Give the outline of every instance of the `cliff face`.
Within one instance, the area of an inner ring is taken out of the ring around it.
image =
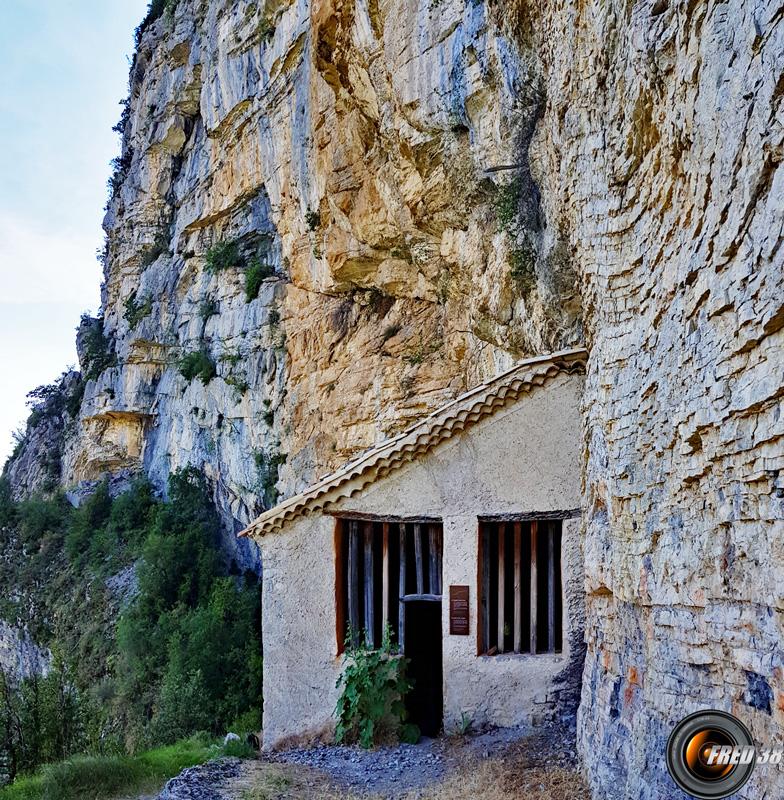
[[[547,80],[547,106],[532,143],[547,219],[569,232],[574,261],[580,266],[590,363],[584,406],[585,462],[584,494],[588,649],[578,738],[597,797],[662,798],[673,792],[663,761],[664,745],[675,720],[706,706],[731,710],[747,723],[757,741],[781,744],[784,716],[782,495],[784,363],[783,149],[784,15],[776,2],[656,2],[561,3],[527,7]],[[782,773],[761,767],[738,797],[781,795]]]
[[[537,3],[470,0],[268,0],[262,3],[180,0],[144,30],[133,66],[123,140],[108,211],[103,319],[83,322],[79,341],[86,384],[78,420],[66,426],[59,478],[67,486],[112,471],[144,469],[160,484],[175,467],[196,463],[211,477],[227,526],[227,547],[238,547],[230,533],[282,493],[288,494],[518,358],[585,341],[592,348],[584,406],[584,492],[588,649],[578,738],[597,797],[659,798],[671,790],[661,753],[672,724],[688,711],[710,705],[734,710],[763,742],[779,741],[784,724],[782,486],[782,197],[784,16],[777,2],[669,2],[662,0]],[[758,797],[779,778],[759,769],[741,796]],[[236,551],[237,560],[253,566],[253,551]]]
[[[50,668],[51,656],[49,652],[38,647],[26,632],[21,631],[0,619],[0,672],[12,676],[16,679],[22,679],[37,675],[46,674]]]
[[[579,291],[565,239],[544,217],[528,164],[527,144],[545,103],[534,55],[503,34],[482,2],[266,2],[181,2],[143,32],[131,73],[123,146],[105,224],[108,235],[102,320],[83,325],[82,367],[97,374],[87,383],[78,431],[65,448],[63,483],[96,478],[105,471],[141,467],[161,483],[168,471],[188,463],[205,467],[227,520],[245,523],[280,491],[290,493],[521,356],[578,342],[581,328]],[[218,374],[206,383],[180,375],[179,359],[203,352]],[[257,298],[245,284],[254,268],[261,282]]]

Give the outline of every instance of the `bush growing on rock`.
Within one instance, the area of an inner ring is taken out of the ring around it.
[[[141,321],[152,312],[152,298],[149,296],[145,297],[140,303],[137,299],[137,294],[135,290],[124,302],[125,310],[124,317],[131,329],[135,328]]]
[[[237,241],[228,241],[226,242],[218,242],[209,249],[206,254],[206,268],[211,274],[215,274],[221,271],[229,268],[242,266],[242,259]]]
[[[165,13],[173,14],[176,9],[179,0],[150,0],[145,17],[137,27],[134,34],[136,47],[138,48],[144,33],[147,29]]]
[[[522,188],[522,183],[519,178],[515,178],[497,186],[495,198],[495,210],[499,225],[502,229],[507,230],[511,228],[515,223],[519,214]]]
[[[317,230],[321,223],[320,214],[318,210],[314,210],[308,209],[305,215],[305,218],[307,226],[310,231],[314,231]]]
[[[279,468],[287,461],[287,455],[278,451],[268,453],[264,451],[257,451],[254,456],[257,470],[258,482],[258,490],[262,497],[265,505],[268,509],[277,502],[278,495],[277,484],[279,476]]]
[[[182,357],[179,363],[179,371],[183,377],[190,381],[197,377],[206,385],[215,377],[217,373],[215,363],[207,352],[201,350],[188,353]]]
[[[251,262],[245,274],[245,281],[246,301],[250,302],[258,297],[259,291],[262,283],[265,279],[274,275],[274,267],[266,263],[262,263],[258,258],[254,258]]]
[[[145,247],[142,251],[140,259],[140,265],[143,270],[150,266],[162,255],[168,253],[170,244],[170,240],[164,229],[155,235],[153,243]]]

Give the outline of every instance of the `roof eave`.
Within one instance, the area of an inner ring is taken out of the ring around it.
[[[324,477],[306,489],[265,512],[237,535],[243,537],[260,537],[279,530],[292,521],[352,495],[461,430],[494,413],[511,399],[516,399],[528,388],[541,385],[560,374],[584,370],[589,352],[583,348],[575,348],[525,360],[487,382],[479,385],[434,411],[400,434],[363,453],[334,472]]]

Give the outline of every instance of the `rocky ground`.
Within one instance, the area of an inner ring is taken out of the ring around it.
[[[186,770],[167,784],[156,800],[336,800],[340,798],[367,798],[395,800],[465,800],[481,795],[490,800],[525,797],[534,800],[588,800],[589,796],[577,769],[573,732],[558,726],[533,731],[520,729],[493,730],[469,736],[422,740],[419,744],[380,748],[370,752],[352,747],[325,746],[266,755],[257,760],[224,759]]]

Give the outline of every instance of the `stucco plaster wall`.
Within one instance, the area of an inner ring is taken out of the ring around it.
[[[330,507],[331,513],[352,512],[381,515],[442,517],[444,523],[443,602],[444,668],[444,722],[447,729],[457,724],[464,711],[477,724],[514,725],[537,720],[560,709],[571,714],[579,685],[582,656],[582,559],[578,519],[563,522],[564,650],[559,656],[477,656],[476,628],[478,516],[559,511],[580,507],[579,461],[581,376],[561,375],[394,473]],[[296,737],[310,738],[331,733],[340,663],[337,653],[335,614],[334,517],[320,514],[295,520],[280,532],[261,538],[265,570],[264,609],[265,748],[279,746]],[[470,586],[470,635],[449,636],[447,591],[450,583]]]
[[[264,721],[263,744],[266,749],[298,740],[312,740],[332,736],[332,714],[337,698],[335,683],[340,672],[340,662],[337,656],[335,607],[334,519],[319,515],[296,520],[284,532],[262,539],[264,570],[262,598],[264,665]]]

